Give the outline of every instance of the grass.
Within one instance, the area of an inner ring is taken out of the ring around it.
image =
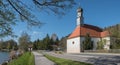
[[[54,62],[58,65],[93,65],[91,64],[86,63],[82,62],[79,62],[70,60],[59,58],[48,55],[45,55],[45,57],[46,57],[50,60]]]
[[[34,60],[34,56],[31,52],[31,55],[30,52],[27,52],[25,53],[20,57],[17,59],[12,60],[9,64],[8,62],[8,65],[35,65]]]

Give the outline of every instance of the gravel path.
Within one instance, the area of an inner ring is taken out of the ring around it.
[[[55,65],[55,63],[47,59],[47,58],[43,56],[44,55],[37,52],[33,52],[33,53],[35,57],[35,65]]]
[[[120,55],[111,55],[107,54],[109,55],[105,54],[107,55],[99,54],[65,54],[67,53],[63,54],[56,54],[52,52],[44,52],[47,54],[57,57],[66,59],[70,59],[70,60],[83,62],[90,63],[96,65],[120,65]]]

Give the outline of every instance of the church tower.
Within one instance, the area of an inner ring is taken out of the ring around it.
[[[77,26],[79,25],[83,26],[81,25],[84,25],[83,16],[83,9],[80,7],[78,7],[77,12]]]

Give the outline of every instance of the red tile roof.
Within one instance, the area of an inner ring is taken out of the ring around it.
[[[104,31],[102,32],[101,33],[101,37],[104,37],[109,36],[109,32],[108,31]]]
[[[86,36],[86,34],[88,34],[92,37],[105,37],[109,35],[108,31],[102,31],[102,29],[96,26],[85,24],[82,26],[77,26],[70,36],[67,38],[72,38],[82,36]]]

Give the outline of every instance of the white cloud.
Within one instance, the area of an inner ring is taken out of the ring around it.
[[[44,35],[46,33],[43,32],[33,31],[31,35]]]
[[[37,40],[35,39],[40,39],[44,38],[45,34],[44,32],[34,31],[32,31],[31,36],[32,41]]]
[[[35,31],[33,31],[33,35],[37,35],[42,33],[41,32]]]
[[[33,34],[38,34],[38,32],[37,31],[33,31]]]

